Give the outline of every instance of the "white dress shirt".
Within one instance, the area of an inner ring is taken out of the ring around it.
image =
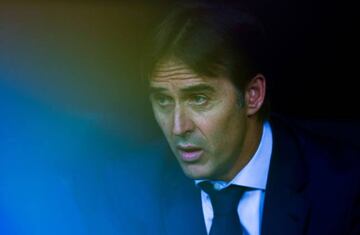
[[[213,181],[215,189],[220,190],[232,184],[252,188],[249,190],[245,191],[238,205],[238,213],[243,230],[244,235],[260,235],[264,201],[265,197],[265,192],[269,168],[272,149],[272,143],[273,141],[271,128],[269,122],[264,122],[262,136],[257,151],[245,167],[228,183],[221,181]],[[213,218],[213,210],[210,198],[204,191],[201,191],[202,206],[207,232],[209,234]],[[196,180],[196,185],[204,180]]]

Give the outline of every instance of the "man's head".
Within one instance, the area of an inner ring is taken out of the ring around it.
[[[267,113],[262,109],[265,98],[265,78],[262,74],[263,33],[261,27],[249,14],[221,6],[205,4],[181,7],[168,16],[161,26],[155,42],[155,49],[152,54],[154,63],[151,67],[149,75],[152,104],[155,116],[185,174],[194,179],[209,179],[230,180],[249,160],[257,147],[261,132],[262,121]]]

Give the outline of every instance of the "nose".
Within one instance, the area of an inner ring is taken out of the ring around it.
[[[194,124],[191,118],[191,115],[187,114],[186,110],[185,109],[179,105],[176,107],[175,107],[173,119],[173,124],[172,133],[177,136],[182,136],[187,134],[193,131],[194,125]]]

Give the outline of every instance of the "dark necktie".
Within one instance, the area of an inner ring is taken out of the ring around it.
[[[244,188],[239,186],[233,185],[219,191],[215,190],[210,182],[201,182],[200,185],[201,189],[205,191],[210,197],[213,209],[214,215],[209,235],[242,235],[242,230],[237,210],[239,201],[243,194]]]

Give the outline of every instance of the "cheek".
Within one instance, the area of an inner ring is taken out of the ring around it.
[[[209,115],[204,116],[201,120],[198,121],[198,126],[202,134],[205,138],[208,146],[213,153],[216,154],[222,153],[235,145],[240,144],[241,140],[241,135],[239,134],[243,128],[242,125],[243,122],[241,112],[237,111],[233,111],[228,109],[223,109],[215,114]]]
[[[198,122],[197,126],[199,127],[201,133],[204,137],[207,143],[208,147],[212,148],[214,151],[213,147],[214,148],[222,142],[224,141],[224,138],[226,134],[226,130],[224,130],[224,125],[223,118],[222,118],[218,116],[211,115],[207,115],[202,118]]]
[[[159,126],[165,135],[166,136],[168,136],[168,134],[170,130],[170,121],[169,123],[168,118],[167,116],[160,113],[154,111],[155,120],[156,120]]]

